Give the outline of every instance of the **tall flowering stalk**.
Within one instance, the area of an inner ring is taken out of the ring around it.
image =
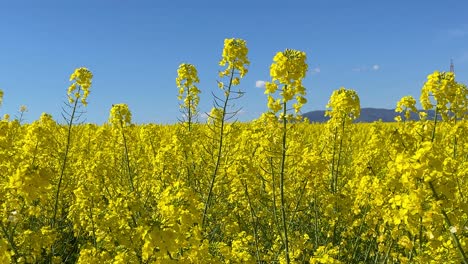
[[[219,78],[227,78],[227,82],[218,81],[218,86],[223,92],[224,98],[214,96],[214,106],[209,115],[209,119],[212,123],[214,127],[212,131],[214,132],[216,140],[215,165],[211,177],[208,194],[207,194],[204,207],[203,214],[202,226],[205,227],[208,211],[211,205],[214,185],[221,166],[223,154],[226,121],[235,117],[239,110],[228,112],[229,103],[233,100],[240,98],[244,93],[240,90],[235,91],[232,89],[240,84],[240,79],[244,77],[248,71],[249,60],[247,56],[248,50],[245,40],[231,38],[233,39],[225,39],[222,55],[222,59],[218,65],[227,67],[219,73]]]
[[[77,109],[80,103],[84,106],[87,106],[87,98],[89,95],[92,82],[93,75],[91,71],[86,68],[82,67],[77,69],[70,75],[70,81],[74,82],[68,87],[67,93],[68,101],[71,107],[71,112],[68,117],[65,118],[68,124],[67,140],[58,183],[57,188],[55,195],[55,199],[53,215],[51,224],[55,227],[56,221],[56,217],[58,209],[58,204],[61,187],[67,163],[68,155],[71,145],[71,133],[72,127],[77,118]]]
[[[133,173],[131,169],[130,163],[129,156],[127,141],[125,133],[125,127],[131,126],[131,118],[132,116],[127,104],[114,104],[110,111],[109,122],[113,128],[117,129],[121,133],[124,146],[125,162],[129,179],[130,189],[132,193],[135,189],[133,178]]]
[[[340,218],[343,216],[338,213],[341,211],[339,207],[341,203],[338,202],[339,197],[341,197],[341,188],[344,184],[339,183],[340,168],[342,160],[343,150],[343,142],[346,135],[347,137],[345,128],[360,116],[360,101],[356,91],[342,87],[341,88],[333,92],[326,107],[330,110],[325,111],[325,116],[330,116],[330,119],[327,123],[328,130],[332,135],[331,143],[332,145],[332,151],[330,171],[330,193],[335,196],[335,198],[332,206],[333,214],[338,215],[337,221],[332,223],[332,244],[336,246],[340,232],[339,230]]]
[[[360,116],[360,101],[356,91],[342,87],[340,89],[333,92],[326,107],[332,109],[325,112],[325,116],[330,116],[328,123],[329,128],[333,131],[334,138],[333,139],[333,149],[331,169],[331,182],[330,186],[333,193],[336,193],[338,189],[338,177],[343,145],[343,140],[345,132],[345,127]],[[339,142],[338,149],[336,149],[336,145],[339,138]]]
[[[191,131],[194,118],[196,118],[198,114],[197,108],[199,103],[199,94],[201,92],[196,85],[199,81],[197,70],[193,64],[182,63],[179,67],[177,71],[178,75],[176,79],[176,84],[179,89],[178,95],[178,99],[182,101],[180,107],[184,115],[183,121],[187,121],[188,130]]]
[[[435,107],[434,121],[430,145],[431,145],[431,150],[435,141],[436,129],[439,113],[441,116],[442,120],[455,123],[466,115],[468,110],[468,90],[465,85],[457,83],[453,72],[442,72],[436,71],[427,77],[427,80],[422,89],[420,99],[421,104],[425,110],[433,109]],[[461,241],[456,232],[451,232],[450,229],[453,226],[445,208],[440,208],[441,212],[448,230],[450,231],[450,235],[464,263],[468,263],[468,257],[463,248]],[[436,188],[436,179],[433,179],[429,174],[425,180],[428,184],[433,196],[437,202],[443,200]],[[456,152],[457,138],[455,134],[453,141],[453,159],[456,159]]]
[[[287,155],[287,127],[288,121],[299,118],[298,114],[303,104],[307,102],[305,98],[305,89],[301,83],[306,74],[308,67],[306,60],[306,56],[305,52],[289,49],[287,49],[283,52],[278,52],[273,59],[273,62],[270,68],[270,74],[272,78],[272,82],[267,82],[265,87],[266,89],[265,94],[268,94],[268,101],[269,115],[276,121],[278,117],[277,115],[280,111],[279,119],[282,124],[281,155],[279,178],[280,176],[280,201],[281,205],[282,235],[286,262],[290,264],[288,233],[288,223],[286,219],[285,185],[285,179],[286,169],[285,167]],[[296,99],[292,106],[294,110],[294,114],[288,113],[288,103]],[[276,211],[276,195],[273,193],[274,206]],[[279,98],[273,97],[277,91],[279,94]]]

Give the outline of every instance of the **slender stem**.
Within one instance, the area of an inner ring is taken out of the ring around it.
[[[250,210],[253,228],[254,235],[255,241],[256,253],[257,263],[261,263],[260,252],[259,247],[258,228],[258,224],[257,217],[253,208],[252,203],[248,190],[248,186],[244,179],[242,182],[244,186],[245,192],[248,202]]]
[[[338,158],[336,166],[335,179],[335,192],[339,191],[338,190],[338,179],[339,167],[341,159],[342,150],[344,134],[345,126],[345,119],[343,119],[342,124],[342,133],[341,133],[339,149],[338,154]]]
[[[315,242],[317,248],[319,244],[319,229],[318,224],[319,214],[317,206],[317,195],[315,191],[314,194],[314,198],[313,202],[314,212],[315,219],[314,220],[314,226]]]
[[[215,167],[211,178],[209,190],[204,209],[203,214],[202,227],[205,228],[205,224],[209,207],[211,202],[215,180],[218,173],[219,168],[221,164],[222,151],[223,145],[225,121],[226,111],[228,103],[230,96],[232,84],[233,79],[235,70],[232,67],[229,84],[226,92],[225,93],[226,98],[225,98],[222,111],[222,115],[219,121],[221,121],[219,133],[219,138],[218,151],[216,159]]]
[[[292,213],[290,221],[290,224],[291,226],[296,216],[303,197],[305,193],[305,189],[307,185],[308,180],[307,179],[303,181],[303,183],[302,188],[298,199],[297,200],[296,205],[294,207],[294,211]]]
[[[132,193],[135,189],[134,187],[132,171],[130,165],[129,155],[126,137],[124,131],[123,121],[121,120],[120,119],[121,132],[123,140],[124,145],[125,159],[128,172],[129,179],[130,185],[130,189]]]
[[[336,147],[337,129],[339,128],[335,127],[335,129],[333,141],[333,151],[332,156],[331,173],[331,192],[334,193],[335,191],[335,178],[334,173],[335,169],[335,159]]]
[[[68,154],[70,149],[71,135],[71,131],[76,111],[77,105],[79,100],[77,98],[74,103],[71,116],[69,121],[68,124],[68,130],[66,147],[64,156],[61,169],[59,180],[56,193],[55,196],[55,200],[53,216],[51,224],[53,228],[55,225],[56,218],[58,207],[59,196],[62,183],[66,166],[68,157]],[[81,88],[82,87],[78,86],[78,93],[80,92]]]
[[[272,187],[273,205],[273,213],[274,217],[273,219],[275,223],[275,225],[278,230],[278,232],[281,232],[281,229],[278,222],[277,215],[278,215],[277,210],[276,203],[277,205],[276,196],[276,176],[275,169],[273,165],[273,160],[274,159],[270,158],[270,163],[272,178]]]
[[[286,218],[286,211],[285,204],[284,189],[285,189],[284,185],[285,167],[286,155],[287,147],[286,149],[287,123],[286,115],[287,113],[287,106],[285,101],[283,104],[283,115],[282,119],[283,123],[282,146],[281,166],[280,171],[280,190],[281,210],[283,229],[284,248],[285,252],[286,263],[290,264],[289,251],[289,245]]]
[[[192,100],[189,100],[188,111],[188,131],[190,132],[192,128],[192,110],[191,112],[192,104]],[[189,98],[190,93],[190,89],[188,86],[187,91],[187,95]]]
[[[388,260],[389,255],[391,251],[391,249],[394,243],[394,240],[392,239],[388,249],[385,256],[383,263],[386,264]]]
[[[423,228],[422,217],[420,217],[419,220],[419,254],[423,255],[422,251],[423,253],[422,249],[423,245]]]
[[[453,158],[456,159],[457,153],[457,137],[456,133],[455,133],[453,141]],[[455,117],[455,129],[456,127],[457,120]]]
[[[434,117],[434,125],[431,138],[431,142],[434,142],[435,138],[436,131],[437,119],[438,111],[438,107],[436,107]]]
[[[93,216],[93,211],[92,211],[94,207],[94,201],[92,196],[91,199],[91,207],[89,209],[91,223],[92,227],[93,243],[94,247],[97,248],[97,242],[95,230],[95,226]]]

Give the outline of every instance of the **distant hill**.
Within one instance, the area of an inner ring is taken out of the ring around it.
[[[394,122],[394,119],[397,114],[393,109],[368,108],[367,108],[361,108],[360,118],[356,122],[372,122],[380,120],[384,122]],[[324,122],[328,121],[329,117],[324,117],[325,111],[323,110],[319,110],[315,111],[312,111],[304,113],[303,116],[308,118],[310,122]],[[416,114],[412,114],[411,117],[412,120],[418,120],[419,116]],[[428,111],[428,118],[432,118],[434,115],[434,111]]]

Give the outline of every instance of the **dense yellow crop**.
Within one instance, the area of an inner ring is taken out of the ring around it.
[[[93,73],[84,67],[72,73],[66,125],[59,124],[46,113],[30,124],[23,124],[18,120],[0,119],[0,263],[468,263],[468,154],[467,87],[456,82],[453,73],[432,73],[422,90],[421,104],[437,116],[416,121],[410,119],[410,112],[417,112],[415,98],[405,96],[396,104],[396,111],[404,115],[397,123],[387,124],[379,122],[368,124],[352,123],[360,114],[359,98],[356,91],[340,88],[331,95],[326,114],[332,118],[325,124],[311,124],[301,120],[299,110],[305,102],[305,88],[301,85],[307,71],[306,54],[291,49],[277,54],[270,69],[272,81],[266,84],[269,112],[248,123],[228,122],[237,110],[227,109],[231,102],[244,92],[231,90],[247,72],[248,62],[246,41],[228,38],[222,54],[220,80],[221,96],[217,97],[207,123],[202,125],[191,118],[174,125],[132,124],[131,112],[126,104],[114,104],[107,123],[102,125],[80,124],[74,114],[78,104],[86,105]],[[195,66],[182,63],[176,80],[185,113],[197,114],[199,89],[194,85],[199,82]]]

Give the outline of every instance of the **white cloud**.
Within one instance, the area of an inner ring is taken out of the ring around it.
[[[378,71],[380,69],[380,65],[376,64],[373,65],[369,67],[370,66],[362,66],[356,67],[351,70],[354,72],[361,72]]]
[[[265,88],[265,81],[261,80],[257,80],[255,86],[258,88]]]
[[[314,74],[315,73],[320,73],[321,71],[322,70],[318,67],[317,67],[312,70]]]

